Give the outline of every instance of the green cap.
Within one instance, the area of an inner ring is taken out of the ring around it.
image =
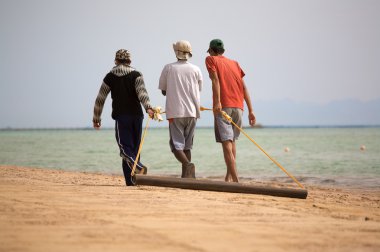
[[[218,39],[214,39],[210,41],[209,49],[210,48],[224,49],[224,45],[222,40]]]

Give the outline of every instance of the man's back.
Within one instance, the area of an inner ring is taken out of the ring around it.
[[[137,94],[136,87],[136,80],[142,76],[141,73],[128,66],[120,65],[113,68],[106,76],[103,81],[107,85],[111,88],[112,106],[113,110],[112,112],[112,116],[114,119],[118,116],[124,114],[134,115],[138,115],[143,116],[143,112],[141,108],[140,101]]]
[[[200,114],[199,110],[200,104],[200,93],[202,86],[202,76],[200,68],[186,61],[181,60],[174,63],[169,64],[165,66],[162,72],[159,83],[159,89],[166,91],[166,114],[167,118],[171,118],[194,117],[199,118]]]
[[[220,95],[222,107],[232,107],[239,108],[243,109],[244,95],[244,91],[242,79],[245,74],[237,62],[229,59],[221,55],[216,56],[208,56],[206,59],[206,66],[209,72],[216,72],[218,76],[220,84]]]

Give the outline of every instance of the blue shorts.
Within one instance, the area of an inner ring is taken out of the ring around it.
[[[216,142],[233,141],[237,140],[240,134],[240,130],[233,125],[225,119],[222,115],[223,114],[219,114],[214,117],[214,124],[215,136]],[[239,108],[223,108],[222,110],[226,112],[232,119],[232,120],[237,126],[241,127],[242,123],[242,113],[243,111]]]

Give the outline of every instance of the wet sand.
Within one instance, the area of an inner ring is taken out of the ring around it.
[[[306,200],[257,195],[188,190],[147,186],[125,187],[123,177],[108,175],[0,165],[0,251],[190,251],[380,251],[380,189],[373,190],[307,186],[309,195]],[[269,184],[273,186],[285,186],[281,184]]]

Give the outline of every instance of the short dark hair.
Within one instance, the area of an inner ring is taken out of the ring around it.
[[[222,54],[226,51],[222,48],[218,47],[212,47],[210,48],[214,53],[218,54]]]

